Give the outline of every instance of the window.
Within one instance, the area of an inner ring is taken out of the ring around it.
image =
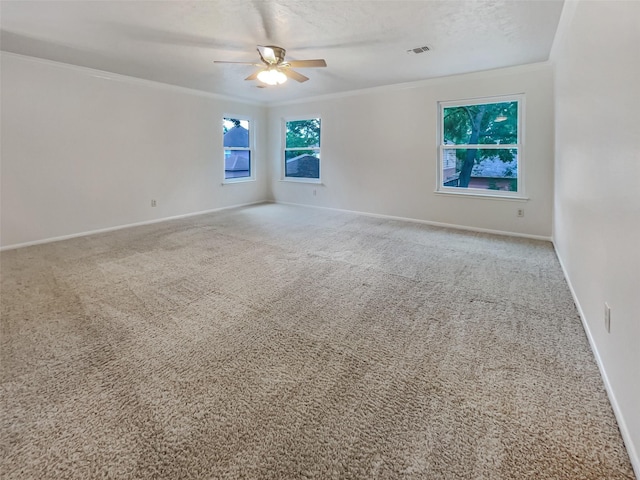
[[[522,95],[508,97],[490,98],[459,102],[440,102],[439,107],[440,114],[438,191],[442,192],[519,197],[523,197],[522,166],[523,152],[521,139],[522,135],[521,120],[524,100]]]
[[[251,159],[251,140],[250,121],[246,119],[223,117],[223,141],[224,155],[225,181],[244,180],[253,178]]]
[[[285,179],[295,179],[301,181],[320,181],[320,154],[321,118],[311,118],[309,119],[295,120],[285,121],[284,175]]]

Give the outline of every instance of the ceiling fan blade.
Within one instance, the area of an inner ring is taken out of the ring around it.
[[[310,79],[309,78],[295,71],[288,68],[283,68],[281,71],[288,77],[301,83],[306,81]]]
[[[266,39],[271,40],[274,35],[274,31],[272,22],[276,17],[275,13],[270,2],[266,2],[262,0],[254,0],[253,3],[256,10],[260,18],[261,25]]]
[[[291,67],[300,68],[307,68],[326,67],[327,65],[325,59],[312,59],[314,60],[309,60],[287,61],[287,62]]]
[[[244,79],[247,80],[256,80],[258,75],[262,70],[258,70],[256,71]]]
[[[147,27],[139,24],[119,23],[110,23],[110,28],[122,35],[132,39],[145,42],[178,47],[187,47],[204,48],[209,50],[238,51],[246,52],[250,46],[244,43],[233,42],[228,38],[216,38],[200,35],[157,28]]]

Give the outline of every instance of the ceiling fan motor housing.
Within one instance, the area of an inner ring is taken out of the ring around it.
[[[281,47],[268,45],[263,48],[267,49],[265,48],[272,49],[275,60],[272,64],[273,65],[278,65],[283,62],[285,57],[286,51],[285,49]]]

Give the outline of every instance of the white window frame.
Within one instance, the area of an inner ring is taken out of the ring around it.
[[[321,148],[323,141],[323,134],[322,117],[319,115],[302,115],[304,116],[287,117],[282,119],[281,126],[282,155],[281,160],[281,181],[303,183],[322,184],[322,169]],[[306,120],[310,120],[311,119],[318,119],[320,123],[320,141],[318,147],[299,147],[287,148],[286,145],[287,122]],[[286,176],[286,150],[308,150],[317,153],[319,161],[319,178],[310,178]]]
[[[526,199],[524,176],[525,167],[524,136],[525,127],[524,123],[525,99],[525,94],[510,94],[512,95],[496,96],[438,102],[438,122],[437,137],[438,151],[437,158],[436,193],[467,196],[475,196],[514,199]],[[467,148],[490,149],[517,149],[517,165],[518,169],[517,184],[517,192],[474,188],[447,187],[443,185],[444,155],[445,150],[456,149],[467,149]],[[511,102],[518,101],[518,127],[516,144],[478,144],[444,145],[444,109],[449,107]]]
[[[223,114],[222,117],[223,123],[225,119],[235,119],[247,121],[249,125],[249,147],[224,147],[224,135],[223,133],[222,150],[223,157],[222,168],[222,184],[229,184],[256,181],[256,164],[254,156],[255,149],[254,146],[254,133],[255,127],[253,118],[245,115],[227,114]],[[245,177],[231,178],[226,179],[225,158],[224,154],[225,150],[250,151],[250,156],[249,171],[250,175]]]

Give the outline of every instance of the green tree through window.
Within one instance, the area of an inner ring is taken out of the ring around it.
[[[519,109],[521,103],[519,99],[487,103],[459,103],[447,102],[442,108],[441,126],[442,132],[440,157],[442,177],[441,187],[473,188],[478,189],[518,191],[518,161],[521,148],[520,141]],[[455,169],[453,169],[453,158],[455,154]]]
[[[284,169],[286,177],[314,179],[318,180],[320,177],[320,150],[321,122],[320,118],[312,118],[310,119],[286,121],[285,126],[285,145],[284,158],[285,164]]]

